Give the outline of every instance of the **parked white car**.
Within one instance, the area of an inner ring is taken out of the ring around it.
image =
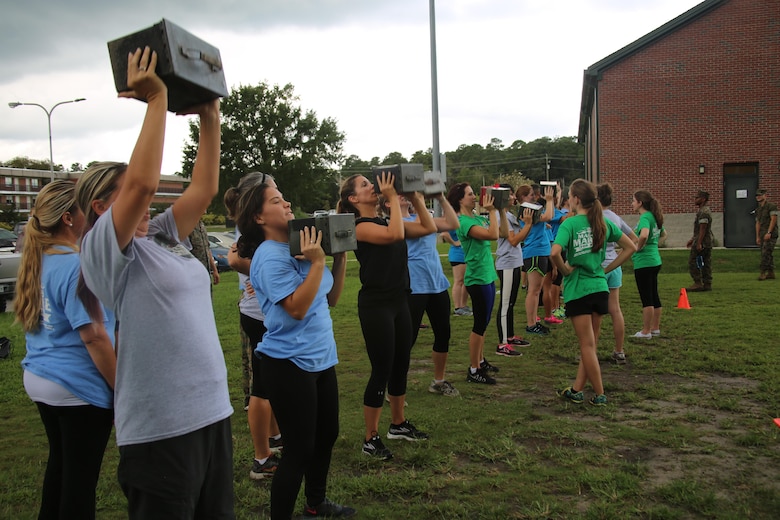
[[[226,248],[230,248],[232,244],[236,242],[235,234],[231,232],[208,232],[208,238],[210,242],[218,246]]]

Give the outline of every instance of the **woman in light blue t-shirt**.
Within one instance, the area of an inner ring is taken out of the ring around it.
[[[14,304],[16,318],[25,331],[26,355],[22,362],[25,389],[38,408],[49,442],[49,454],[43,486],[39,518],[95,518],[96,487],[104,453],[113,424],[113,390],[116,366],[116,358],[113,347],[115,321],[111,312],[101,309],[102,319],[93,321],[76,295],[80,267],[77,242],[84,224],[84,215],[75,204],[74,183],[56,179],[41,190],[26,229],[26,236],[18,278],[18,290]]]
[[[263,354],[259,377],[263,380],[284,441],[284,454],[275,473],[271,489],[271,518],[291,518],[302,480],[305,476],[305,516],[352,516],[354,509],[330,502],[326,497],[327,479],[333,446],[338,436],[338,390],[335,366],[338,361],[329,307],[336,304],[344,286],[346,253],[334,254],[332,271],[325,265],[325,253],[321,246],[322,233],[309,226],[300,231],[301,256],[294,257],[290,254],[288,223],[295,218],[289,203],[275,186],[260,183],[241,193],[237,206],[236,223],[242,234],[237,243],[238,256],[251,259],[250,278],[265,317],[266,333],[256,349]]]

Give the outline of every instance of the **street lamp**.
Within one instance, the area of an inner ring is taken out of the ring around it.
[[[53,159],[52,137],[51,124],[51,114],[57,106],[64,104],[80,102],[87,100],[84,98],[77,98],[77,99],[59,102],[54,105],[48,110],[43,106],[37,103],[15,102],[9,102],[8,106],[13,109],[19,106],[36,106],[42,109],[46,113],[48,121],[49,149],[50,147],[50,180],[54,180]]]

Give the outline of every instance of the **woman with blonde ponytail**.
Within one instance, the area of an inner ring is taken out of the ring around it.
[[[75,203],[73,182],[56,180],[41,189],[27,227],[14,304],[16,319],[25,332],[27,354],[23,360],[25,390],[38,408],[49,442],[49,455],[44,480],[39,518],[95,518],[95,491],[103,456],[113,423],[113,391],[116,363],[113,342],[115,321],[112,314],[103,308],[100,321],[93,321],[76,295],[80,267],[77,242],[84,224],[84,216]]]

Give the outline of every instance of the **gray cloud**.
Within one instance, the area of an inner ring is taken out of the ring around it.
[[[253,33],[282,26],[319,27],[325,28],[344,23],[380,24],[392,20],[402,20],[408,12],[421,10],[420,0],[226,0],[141,0],[131,5],[109,0],[71,0],[60,2],[45,0],[18,1],[4,4],[0,21],[0,70],[11,71],[0,76],[0,85],[25,76],[65,69],[88,69],[94,66],[95,61],[106,58],[106,42],[157,23],[162,18],[166,18],[194,33],[205,30],[228,30],[237,33]]]

